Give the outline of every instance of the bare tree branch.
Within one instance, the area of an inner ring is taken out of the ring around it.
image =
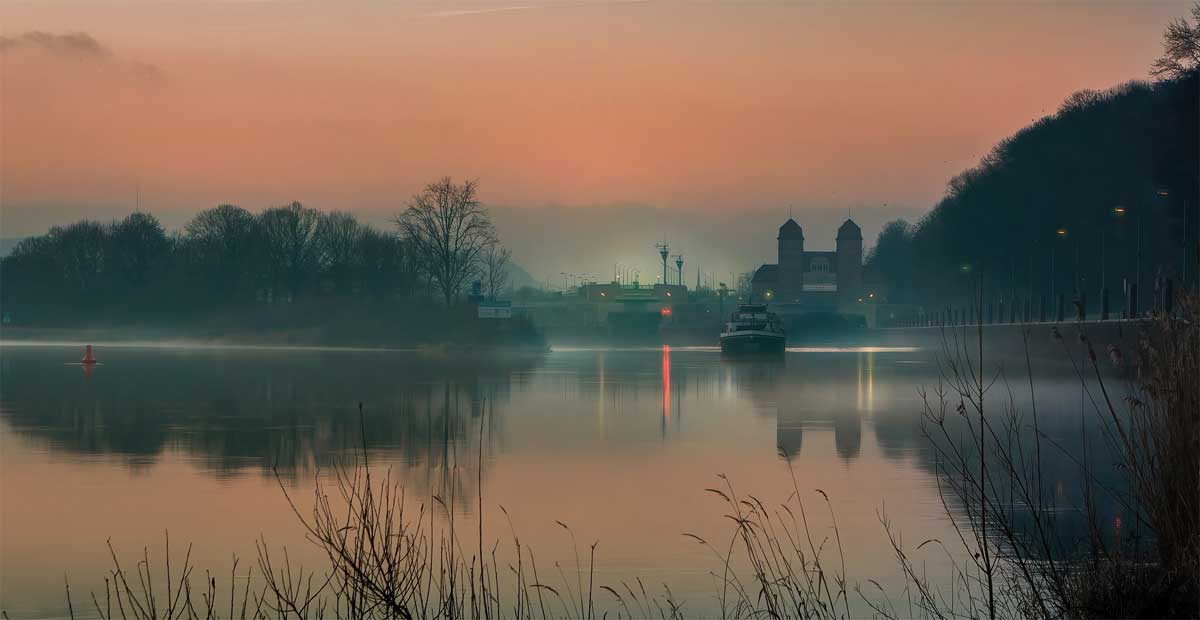
[[[447,307],[459,296],[465,283],[479,272],[483,255],[487,248],[496,243],[494,227],[485,209],[476,198],[476,183],[470,180],[457,185],[448,176],[427,186],[423,192],[413,197],[407,208],[395,221],[404,237],[410,242],[424,264],[430,278],[441,294]]]

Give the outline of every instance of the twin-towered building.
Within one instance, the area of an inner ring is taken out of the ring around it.
[[[805,251],[803,229],[794,219],[789,218],[778,230],[778,260],[777,264],[763,264],[755,273],[752,280],[752,292],[754,299],[777,304],[800,304],[804,306],[834,306],[855,301],[863,295],[863,240],[860,227],[848,218],[837,230],[836,251]]]

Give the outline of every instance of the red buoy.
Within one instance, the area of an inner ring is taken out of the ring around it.
[[[89,365],[96,364],[97,360],[93,357],[92,345],[88,344],[85,350],[85,355],[81,361],[81,363],[85,365]]]

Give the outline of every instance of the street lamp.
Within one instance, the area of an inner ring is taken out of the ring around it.
[[[1052,244],[1051,249],[1051,299],[1057,299],[1057,292],[1056,288],[1057,284],[1056,259],[1056,254],[1057,244]],[[1068,231],[1064,228],[1058,228],[1056,231],[1056,235],[1058,239],[1065,239],[1068,235]]]
[[[1189,282],[1189,276],[1190,248],[1188,243],[1189,231],[1188,213],[1187,204],[1182,205],[1182,239],[1181,270],[1180,275],[1183,286],[1186,287]],[[1164,199],[1170,196],[1169,190],[1159,189],[1156,192],[1158,198]]]
[[[1139,299],[1141,292],[1141,288],[1140,284],[1142,269],[1141,270],[1142,252],[1142,214],[1140,209],[1137,214],[1137,240],[1136,249],[1135,280],[1133,293],[1136,297],[1133,300],[1133,307],[1140,307]],[[1128,214],[1128,210],[1125,206],[1119,205],[1113,208],[1114,215],[1121,218]]]

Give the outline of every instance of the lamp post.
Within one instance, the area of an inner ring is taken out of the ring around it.
[[[1182,286],[1186,287],[1189,282],[1189,258],[1190,250],[1188,242],[1189,233],[1187,204],[1182,204],[1182,237],[1181,270],[1180,274],[1181,278]],[[1164,189],[1160,189],[1155,192],[1157,198],[1165,201],[1170,195],[1169,191]]]
[[[665,243],[655,245],[657,246],[662,263],[662,274],[661,281],[663,285],[668,285],[667,262],[669,254],[669,246]]]
[[[1077,296],[1080,294],[1081,290],[1079,268],[1079,262],[1078,239],[1076,238],[1073,245],[1073,293]]]
[[[1057,296],[1056,279],[1057,281],[1056,264],[1056,253],[1057,243],[1051,245],[1051,298],[1056,300]],[[1068,231],[1064,228],[1060,228],[1056,230],[1056,235],[1058,239],[1063,239],[1067,237]]]
[[[1101,282],[1100,282],[1102,291],[1107,287],[1106,270],[1106,229],[1102,227],[1101,234]]]
[[[1138,297],[1140,297],[1141,288],[1140,284],[1142,269],[1141,265],[1142,259],[1142,214],[1140,209],[1137,214],[1136,223],[1136,248],[1135,271],[1134,283],[1132,291],[1128,292],[1127,296],[1131,297],[1132,304],[1132,308],[1139,308]],[[1124,218],[1128,213],[1128,209],[1124,206],[1119,205],[1113,208],[1114,215],[1119,218]]]
[[[967,284],[965,289],[968,293],[968,298],[972,301],[968,304],[968,308],[964,308],[962,312],[963,316],[963,324],[967,324],[967,314],[969,311],[969,307],[975,303],[972,282],[973,282],[972,273],[975,269],[975,262],[965,262],[960,264],[959,268],[959,272],[966,280]],[[957,292],[961,285],[956,282],[954,288]],[[873,297],[873,292],[869,297]],[[973,313],[978,315],[978,312]]]

